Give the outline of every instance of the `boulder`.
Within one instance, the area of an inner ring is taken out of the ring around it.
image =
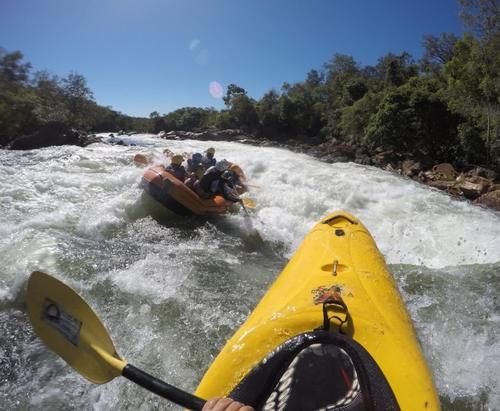
[[[474,177],[482,177],[493,181],[497,178],[497,174],[495,171],[481,167],[477,167],[467,172],[467,176]]]
[[[421,169],[421,164],[414,160],[408,159],[403,161],[401,165],[401,169],[402,175],[406,176],[411,178],[412,177],[419,175],[419,174],[422,170]]]
[[[442,190],[449,191],[455,188],[456,183],[455,181],[443,180],[436,180],[432,181],[428,181],[426,184],[432,187]]]
[[[500,211],[500,190],[496,190],[484,194],[475,200],[474,199],[474,203],[483,205],[494,209]]]
[[[488,190],[489,184],[479,183],[475,183],[471,181],[466,180],[458,184],[459,188],[462,192],[465,197],[469,199],[476,199]]]
[[[9,148],[13,150],[28,150],[51,146],[71,145],[84,146],[87,144],[86,134],[80,132],[71,128],[64,124],[59,122],[49,122],[32,134],[19,137],[12,142]]]
[[[453,166],[449,163],[442,163],[437,165],[436,165],[432,168],[432,172],[435,176],[434,180],[455,180],[457,176],[457,173]]]

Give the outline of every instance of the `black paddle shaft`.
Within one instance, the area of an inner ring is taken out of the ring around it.
[[[198,397],[173,386],[154,377],[139,369],[130,364],[126,364],[121,375],[150,391],[179,405],[194,411],[201,411],[206,401]]]

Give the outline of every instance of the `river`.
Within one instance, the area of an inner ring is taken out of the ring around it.
[[[444,410],[494,410],[500,407],[500,214],[453,198],[415,182],[375,168],[348,163],[327,164],[283,149],[251,146],[227,142],[168,141],[147,134],[123,138],[128,145],[94,144],[85,148],[70,146],[47,148],[22,152],[0,150],[0,406],[4,410],[124,410],[176,409],[176,407],[120,377],[101,387],[87,382],[44,346],[31,329],[24,307],[25,285],[30,272],[37,270],[48,272],[75,288],[99,314],[113,338],[119,353],[137,366],[183,389],[193,391],[214,356],[254,307],[313,224],[328,212],[343,209],[359,217],[371,232],[396,279],[413,320],[438,389]],[[177,217],[144,194],[138,186],[143,169],[131,162],[135,153],[152,153],[158,162],[165,147],[180,152],[200,151],[215,145],[217,159],[226,158],[240,165],[254,186],[252,196],[258,204],[251,221],[264,239],[264,246],[250,237],[244,213],[208,219]]]

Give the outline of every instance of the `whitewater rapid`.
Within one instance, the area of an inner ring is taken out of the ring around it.
[[[102,386],[91,385],[45,348],[31,330],[23,305],[26,281],[30,271],[39,270],[51,273],[75,288],[101,316],[122,356],[145,370],[187,390],[193,390],[214,356],[258,301],[315,222],[330,211],[345,210],[359,217],[371,232],[396,279],[412,317],[425,354],[434,375],[444,409],[498,409],[500,403],[500,313],[500,214],[451,197],[396,175],[375,168],[348,163],[327,164],[283,149],[258,147],[226,142],[173,141],[150,135],[120,137],[127,145],[95,144],[85,148],[65,146],[23,152],[0,150],[0,387],[1,409],[74,410],[171,409],[172,405],[120,378]],[[199,152],[214,145],[217,159],[225,158],[240,165],[248,176],[257,206],[251,222],[264,239],[265,247],[253,245],[245,226],[247,221],[242,213],[209,219],[176,217],[145,195],[138,186],[143,170],[131,161],[136,153],[150,154],[155,162],[161,162],[164,148],[177,152]]]

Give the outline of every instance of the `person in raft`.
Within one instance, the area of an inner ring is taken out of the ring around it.
[[[207,401],[201,411],[255,411],[253,407],[249,406],[233,400],[230,398],[214,398]]]
[[[181,181],[184,182],[186,175],[186,171],[184,167],[185,166],[182,166],[183,159],[184,161],[183,156],[179,154],[176,154],[171,157],[171,163],[164,169],[168,172]]]
[[[214,158],[215,150],[212,146],[206,150],[205,155],[202,159],[202,163],[205,169],[207,170],[211,167],[216,165],[216,159]]]
[[[213,197],[218,194],[222,195],[226,199],[233,202],[239,202],[240,199],[235,189],[234,178],[234,173],[229,170],[230,164],[227,160],[223,159],[214,166],[210,167],[199,180],[194,183],[194,190],[201,198],[208,199]]]
[[[202,177],[205,171],[205,170],[202,164],[202,155],[199,153],[195,153],[190,157],[192,158],[187,160],[187,178],[185,181],[185,183],[189,188],[194,189],[194,183]]]

